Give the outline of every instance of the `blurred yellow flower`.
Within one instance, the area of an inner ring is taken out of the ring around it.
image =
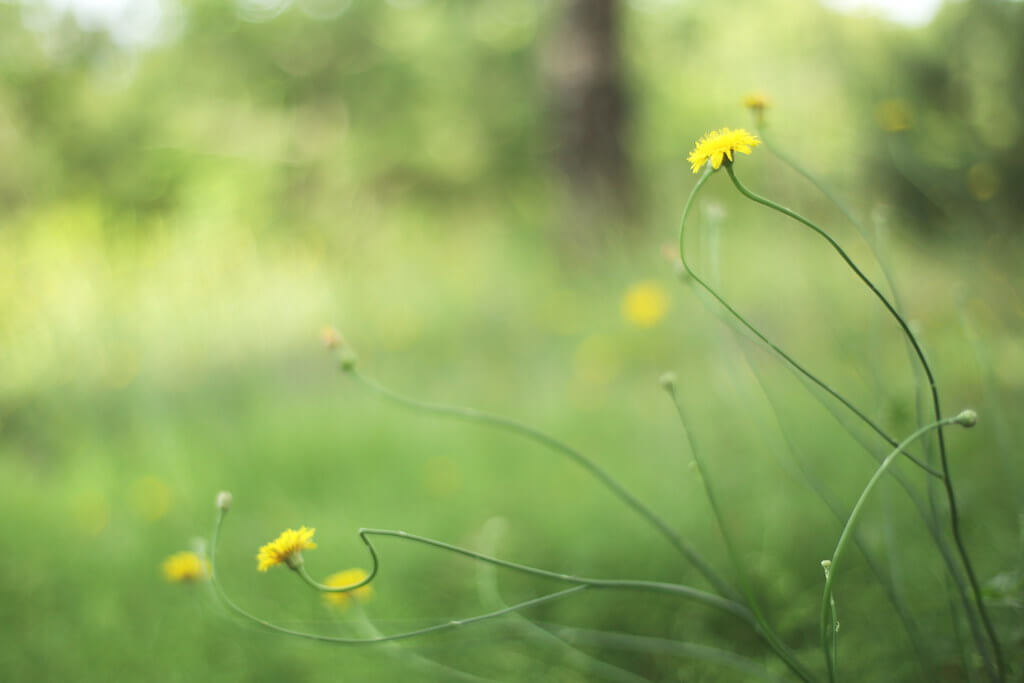
[[[321,331],[321,341],[328,350],[333,350],[344,344],[344,340],[341,334],[332,326],[324,326]]]
[[[173,583],[194,582],[207,578],[209,572],[208,563],[192,551],[182,551],[169,556],[162,564],[163,575],[166,580]]]
[[[725,159],[732,163],[734,152],[741,152],[749,155],[754,147],[762,143],[759,139],[744,129],[735,129],[723,128],[707,134],[698,140],[688,159],[691,164],[693,173],[697,173],[710,161],[712,168],[718,170]]]
[[[372,598],[374,592],[372,587],[368,584],[347,592],[327,592],[323,593],[324,600],[331,605],[343,609],[348,607],[351,601],[364,602]],[[331,575],[324,582],[328,587],[337,588],[356,584],[366,579],[369,573],[359,568],[352,568]]]
[[[640,282],[631,286],[624,295],[622,301],[622,309],[623,315],[627,322],[639,327],[650,327],[661,321],[668,309],[668,295],[661,286],[653,282]]]
[[[271,567],[285,562],[290,568],[296,568],[301,562],[301,550],[316,549],[316,544],[311,540],[316,530],[302,526],[299,530],[288,529],[281,533],[278,538],[264,545],[259,549],[258,558],[258,571],[265,572]]]
[[[744,107],[754,110],[762,110],[771,106],[771,101],[765,94],[758,92],[750,92],[743,99],[743,103]]]

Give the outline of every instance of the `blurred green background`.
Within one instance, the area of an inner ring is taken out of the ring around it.
[[[842,13],[807,0],[737,0],[733,2],[426,0],[168,0],[126,4],[104,24],[80,4],[0,1],[0,504],[7,558],[0,565],[0,663],[8,680],[295,681],[456,680],[418,656],[492,680],[750,680],[694,652],[575,633],[571,649],[508,619],[408,643],[405,649],[336,647],[274,636],[228,618],[204,585],[170,585],[160,577],[162,559],[210,533],[217,490],[235,493],[221,550],[223,582],[240,604],[282,625],[329,634],[357,634],[356,613],[334,614],[284,570],[255,573],[255,550],[287,527],[316,526],[319,549],[306,554],[314,576],[368,563],[357,528],[398,528],[569,574],[705,583],[660,537],[570,462],[513,436],[407,413],[364,392],[339,372],[318,338],[324,325],[336,325],[358,352],[364,372],[408,395],[514,416],[581,448],[665,517],[727,576],[733,575],[660,373],[675,370],[693,433],[772,622],[810,667],[820,667],[816,630],[821,568],[841,527],[798,473],[802,466],[848,511],[874,467],[852,432],[881,452],[881,446],[734,325],[672,267],[679,213],[694,180],[684,157],[709,129],[754,125],[740,101],[751,90],[770,95],[766,135],[835,188],[865,224],[878,254],[815,188],[762,147],[736,164],[748,186],[822,222],[881,283],[887,272],[937,371],[947,413],[977,408],[979,427],[949,434],[968,542],[1008,653],[1024,669],[1021,424],[1024,395],[1024,291],[1020,274],[1024,168],[1024,2],[992,0],[947,3],[925,24],[906,26],[866,12]],[[897,328],[826,246],[805,229],[744,201],[721,173],[706,186],[691,225],[695,265],[763,330],[898,436],[916,427],[916,381]],[[979,661],[958,647],[940,561],[900,488],[887,483],[873,501],[861,538],[913,606],[929,650],[919,658],[861,556],[836,588],[842,622],[841,662],[849,680],[970,680]],[[653,595],[599,593],[529,611],[537,622],[705,645],[745,654],[784,678],[786,672],[742,625],[703,608]],[[367,612],[386,634],[485,612],[472,561],[382,540],[383,569]],[[524,599],[558,587],[498,572],[505,600]],[[900,465],[907,479],[921,485],[920,471]]]

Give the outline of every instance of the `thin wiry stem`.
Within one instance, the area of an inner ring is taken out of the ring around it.
[[[832,588],[837,570],[844,551],[851,538],[867,499],[885,472],[905,448],[925,433],[953,423],[957,418],[947,418],[929,424],[918,429],[898,445],[884,460],[862,491],[840,535],[826,574],[826,578],[822,601],[820,622],[822,646],[828,669],[830,682],[836,680],[835,660],[829,642],[830,607],[833,595]]]
[[[901,621],[925,675],[930,674],[932,656],[925,648],[925,642],[920,633],[909,608],[893,581],[882,570],[875,559],[855,533],[852,539],[874,575],[883,588]],[[757,383],[769,406],[776,425],[792,457],[793,465],[806,484],[825,505],[841,525],[843,518],[838,505],[828,493],[824,486],[808,469],[798,454],[796,445],[783,425],[782,418],[778,405],[771,395],[761,377],[754,369],[746,352],[742,352]],[[923,520],[928,528],[929,520],[922,514]],[[907,487],[908,494],[913,492]]]
[[[731,315],[760,340],[795,369],[838,401],[892,446],[897,444],[896,440],[890,436],[874,421],[833,388],[803,366],[790,355],[771,341],[753,325],[697,274],[687,260],[685,244],[685,225],[695,197],[702,186],[710,177],[712,171],[708,167],[697,181],[686,202],[680,223],[679,236],[679,248],[680,258],[686,270],[694,280],[723,306]],[[941,478],[941,474],[907,453],[908,458],[921,468],[933,476]],[[726,168],[731,170],[731,165],[726,164]]]
[[[380,559],[371,537],[390,537],[425,545],[518,572],[574,585],[567,589],[515,604],[506,608],[459,620],[455,620],[416,630],[374,638],[354,639],[302,632],[286,628],[255,616],[242,608],[229,598],[220,584],[216,568],[220,532],[226,512],[222,507],[218,512],[211,542],[211,579],[217,594],[231,611],[266,628],[290,635],[319,641],[353,645],[366,644],[406,639],[455,628],[505,615],[522,609],[562,598],[585,589],[627,590],[662,593],[689,599],[730,614],[748,624],[803,681],[812,682],[814,677],[788,652],[779,650],[777,646],[763,630],[749,609],[738,602],[682,584],[653,581],[622,579],[599,579],[554,572],[496,558],[450,544],[398,530],[363,528],[358,532],[371,557],[372,568],[368,575],[375,576],[379,567]],[[320,585],[307,579],[297,571],[302,578],[321,591]],[[303,566],[297,563],[296,570]]]
[[[677,395],[673,382],[666,382],[665,388],[672,401],[688,443],[714,517],[735,570],[740,579],[741,584],[748,605],[761,628],[777,649],[786,652],[788,656],[792,655],[781,639],[767,621],[753,588],[749,573],[741,560],[737,549],[726,525],[705,465],[692,433],[689,429],[682,405]]]
[[[738,591],[721,577],[664,519],[622,486],[618,480],[588,457],[574,448],[532,427],[506,417],[494,415],[468,408],[424,402],[404,396],[363,375],[353,368],[348,371],[360,384],[386,399],[407,408],[426,413],[464,420],[498,428],[527,438],[567,457],[588,472],[612,493],[647,521],[700,572],[719,594],[729,597],[738,597]]]
[[[678,595],[730,613],[748,623],[762,639],[799,678],[809,682],[814,680],[813,676],[777,638],[770,630],[766,630],[750,609],[735,601],[679,584],[651,581],[619,579],[597,579],[553,572],[495,558],[473,551],[432,539],[394,530],[363,529],[358,533],[368,547],[372,547],[369,536],[391,536],[427,545],[526,574],[577,584],[596,589],[611,589],[659,592]]]
[[[961,530],[957,503],[949,468],[948,457],[943,431],[940,424],[936,431],[944,486],[949,508],[951,529],[961,562],[967,575],[977,611],[983,624],[996,661],[994,666],[983,638],[977,641],[978,647],[989,669],[990,677],[996,681],[1005,681],[1006,667],[999,640],[984,603],[980,585],[966,549]],[[727,164],[726,169],[735,187],[745,196],[753,201],[783,214],[807,226],[828,242],[852,271],[871,291],[895,320],[910,343],[926,375],[931,394],[935,420],[941,422],[941,408],[936,380],[921,346],[904,318],[884,295],[853,261],[842,247],[826,232],[811,221],[797,213],[749,190],[738,179],[731,164]]]
[[[253,615],[233,601],[227,594],[220,582],[217,572],[217,553],[221,528],[226,512],[222,508],[218,513],[212,536],[210,560],[211,566],[210,579],[217,595],[232,612],[264,628],[287,635],[306,639],[343,645],[364,645],[402,640],[453,629],[498,617],[534,606],[553,601],[587,589],[588,585],[578,584],[566,589],[514,604],[502,609],[459,620],[453,620],[420,629],[394,634],[363,638],[348,638],[295,630],[287,628]],[[365,537],[363,538],[375,560],[377,555]]]
[[[651,679],[642,676],[594,657],[579,649],[526,617],[516,614],[509,617],[519,627],[524,638],[539,646],[555,649],[564,662],[576,665],[583,669],[588,680],[594,680],[598,678],[617,683],[652,683]],[[489,609],[498,609],[506,606],[498,584],[498,572],[496,567],[487,563],[478,563],[476,574],[477,591],[482,603]],[[504,526],[502,518],[492,518],[486,522],[481,533],[481,543],[488,554],[494,554],[498,541],[499,529]]]

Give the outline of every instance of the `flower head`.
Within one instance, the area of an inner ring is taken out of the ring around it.
[[[195,552],[187,551],[181,551],[170,556],[162,563],[162,570],[164,577],[168,582],[177,583],[193,582],[205,579],[209,574],[208,563],[199,557]]]
[[[302,563],[301,550],[316,549],[316,544],[311,540],[316,530],[302,526],[298,530],[288,529],[281,533],[278,538],[262,546],[259,550],[258,557],[258,571],[265,572],[271,567],[285,562],[290,568],[297,568]]]
[[[330,605],[343,609],[348,607],[351,600],[362,602],[369,600],[373,595],[373,588],[368,584],[350,591],[340,592],[323,592],[323,599]],[[366,571],[358,568],[352,568],[334,574],[328,577],[324,583],[333,588],[339,588],[357,584],[365,580],[368,575]]]
[[[651,327],[661,321],[668,309],[668,295],[662,287],[654,282],[644,281],[632,285],[626,292],[622,300],[622,312],[627,322],[638,327]]]
[[[749,155],[754,147],[762,143],[759,139],[744,129],[735,129],[724,128],[711,132],[702,137],[696,144],[688,159],[691,164],[693,173],[698,173],[705,164],[709,162],[714,170],[719,170],[724,160],[733,161],[733,153],[738,151]]]
[[[743,97],[743,104],[746,108],[757,111],[763,110],[771,106],[771,100],[765,94],[758,92],[752,92]]]

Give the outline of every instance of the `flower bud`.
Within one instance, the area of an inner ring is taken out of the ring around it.
[[[343,347],[338,350],[338,359],[341,370],[347,372],[351,371],[355,368],[358,358],[357,354],[348,347]]]
[[[659,379],[659,382],[662,388],[668,391],[674,390],[677,383],[677,375],[673,372],[669,371],[662,374]]]
[[[977,422],[977,413],[973,410],[969,409],[965,409],[953,419],[955,422],[963,427],[968,428],[975,426]]]
[[[218,493],[216,500],[216,507],[221,510],[226,511],[230,509],[233,501],[233,497],[231,493],[225,490]]]

